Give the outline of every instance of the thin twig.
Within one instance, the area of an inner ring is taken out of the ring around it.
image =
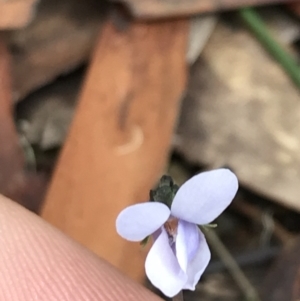
[[[236,255],[234,257],[235,260],[240,267],[255,266],[263,264],[275,258],[279,253],[282,249],[281,247],[277,246],[271,246],[273,247],[262,248],[244,252]],[[226,269],[226,267],[223,262],[222,260],[218,259],[219,260],[211,261],[209,265],[205,271],[205,274],[220,272]]]
[[[183,293],[181,290],[177,295],[172,298],[172,301],[184,301],[183,297]]]
[[[232,208],[235,209],[246,216],[261,224],[262,224],[263,220],[262,221],[263,214],[264,214],[262,210],[255,206],[243,201],[241,197],[240,196],[237,200],[232,203]],[[273,232],[274,234],[281,243],[285,245],[291,242],[295,237],[292,233],[288,232],[284,227],[275,220],[273,220],[274,225],[273,228]]]
[[[244,294],[248,301],[258,301],[260,300],[255,288],[252,285],[233,257],[228,250],[224,245],[214,230],[210,229],[202,229],[205,231],[206,237],[211,246],[223,262],[226,267],[233,278]]]

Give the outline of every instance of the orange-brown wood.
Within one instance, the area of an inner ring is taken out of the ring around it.
[[[32,19],[34,15],[34,11],[37,0],[0,0],[0,29],[9,29],[20,28],[26,26]]]
[[[115,221],[118,214],[122,209],[130,204],[147,200],[149,190],[153,186],[163,170],[167,158],[173,130],[179,108],[181,95],[186,81],[186,66],[185,61],[186,43],[188,30],[186,20],[161,23],[132,23],[119,30],[110,22],[106,24],[96,48],[70,131],[55,172],[42,214],[45,219],[122,270],[137,281],[144,281],[144,263],[145,251],[136,243],[127,242],[118,236],[115,229]]]
[[[135,18],[148,19],[154,19],[176,17],[181,16],[189,16],[203,13],[216,12],[220,11],[227,10],[237,9],[242,7],[257,6],[280,3],[290,3],[292,2],[299,3],[299,0],[175,0],[121,0],[128,7],[129,11],[133,14]],[[111,0],[113,2],[120,2],[120,0]]]

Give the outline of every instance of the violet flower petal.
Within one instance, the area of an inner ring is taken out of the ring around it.
[[[133,241],[140,241],[157,230],[166,222],[170,215],[170,211],[168,207],[162,203],[152,202],[145,203],[137,204],[127,207],[118,215],[116,222],[116,228],[119,235],[128,240]]]
[[[202,173],[193,177],[182,185],[178,191],[173,201],[171,208],[171,214],[178,218],[197,224],[207,224],[211,222],[223,212],[232,201],[238,189],[238,181],[236,176],[228,169],[219,169]]]
[[[187,282],[187,276],[181,269],[179,265],[176,257],[169,244],[168,236],[165,229],[162,227],[162,231],[159,237],[157,238],[149,252],[145,262],[146,273],[151,283],[160,290],[168,297],[172,297],[182,290],[183,285]]]
[[[193,260],[196,254],[199,247],[200,238],[199,233],[200,231],[197,225],[181,220],[179,220],[178,225],[176,241],[176,256],[178,260],[180,266],[185,273],[187,271],[188,263]]]
[[[184,289],[195,290],[195,287],[199,281],[199,280],[207,266],[210,260],[211,256],[211,254],[207,243],[205,237],[201,231],[199,229],[199,237],[200,241],[199,243],[199,247],[194,258],[191,262],[188,263],[187,273],[188,277],[188,279],[183,288]]]

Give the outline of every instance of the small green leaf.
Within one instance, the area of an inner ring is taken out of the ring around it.
[[[172,176],[164,175],[163,175],[160,180],[158,186],[159,188],[164,186],[171,187],[172,187],[174,183],[172,178],[170,177]]]
[[[179,186],[175,184],[173,180],[170,176],[166,175],[162,176],[156,188],[152,190],[150,190],[150,201],[160,202],[166,204],[170,209],[173,200],[179,188]]]

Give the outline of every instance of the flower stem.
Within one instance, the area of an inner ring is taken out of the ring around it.
[[[172,301],[184,301],[183,297],[183,293],[181,290],[177,295],[172,298]]]

